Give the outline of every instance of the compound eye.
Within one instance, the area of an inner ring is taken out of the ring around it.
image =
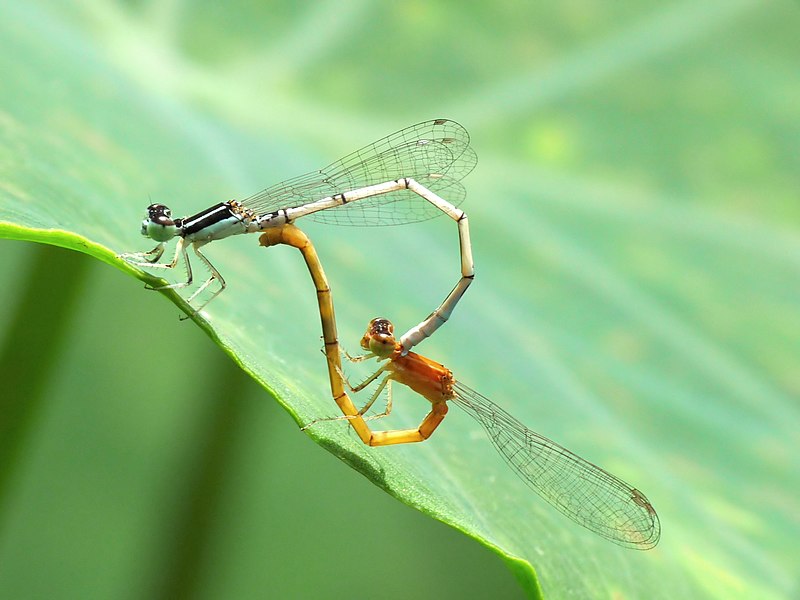
[[[161,217],[171,218],[171,209],[165,205],[161,204],[151,204],[147,209],[149,217],[155,221]]]
[[[148,207],[148,220],[153,223],[166,227],[174,225],[174,223],[171,217],[171,210],[166,206],[162,204],[153,204]]]
[[[370,323],[368,329],[373,335],[392,335],[394,330],[393,324],[388,319],[382,318],[374,318]]]

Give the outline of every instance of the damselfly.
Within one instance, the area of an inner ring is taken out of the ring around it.
[[[358,361],[374,358],[386,362],[371,376],[350,390],[357,392],[380,380],[369,400],[358,412],[358,417],[346,415],[337,419],[365,421],[386,416],[392,410],[391,385],[393,381],[404,384],[431,402],[431,410],[418,427],[413,429],[386,431],[369,431],[369,437],[364,441],[373,446],[419,442],[428,438],[446,417],[449,403],[455,404],[480,423],[495,447],[514,472],[534,491],[558,510],[580,525],[622,546],[644,550],[654,547],[660,539],[660,523],[655,510],[643,493],[610,473],[580,457],[547,438],[530,430],[507,412],[482,395],[454,379],[452,372],[442,365],[416,353],[407,351],[394,336],[392,323],[386,319],[372,319],[360,345],[368,353],[349,359]],[[385,412],[377,415],[364,416],[384,390],[388,392]],[[343,377],[340,370],[335,370],[338,376]]]
[[[460,124],[445,119],[436,119],[413,125],[366,146],[323,168],[276,184],[241,201],[223,202],[189,217],[173,218],[170,208],[163,204],[150,204],[141,227],[141,234],[159,243],[149,252],[128,253],[120,256],[136,266],[172,269],[182,260],[188,275],[186,281],[164,285],[155,289],[172,289],[190,286],[194,278],[186,248],[190,246],[212,275],[187,298],[189,305],[216,281],[218,287],[192,314],[198,312],[227,287],[223,277],[199,248],[211,242],[237,234],[258,232],[289,223],[307,215],[321,222],[345,225],[375,226],[419,222],[444,213],[457,222],[461,256],[461,276],[455,287],[440,306],[426,319],[402,337],[408,349],[435,331],[447,318],[473,279],[474,272],[467,216],[458,206],[467,194],[460,180],[472,171],[477,161],[475,153],[469,146],[469,134]],[[159,263],[168,241],[177,237],[178,241],[172,260],[167,263]]]

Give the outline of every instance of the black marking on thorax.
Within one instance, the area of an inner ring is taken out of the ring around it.
[[[230,218],[236,216],[228,202],[220,203],[183,220],[182,234],[185,236],[194,234],[206,228]]]

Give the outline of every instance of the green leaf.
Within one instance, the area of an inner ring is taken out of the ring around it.
[[[539,499],[509,471],[476,424],[455,410],[426,444],[377,449],[364,447],[341,421],[318,424],[307,435],[398,499],[466,533],[502,556],[530,596],[572,597],[784,597],[797,590],[798,467],[800,323],[798,269],[800,250],[798,75],[790,58],[797,55],[799,15],[795,6],[729,0],[703,3],[528,6],[332,3],[307,8],[120,3],[32,4],[10,7],[0,25],[2,92],[0,99],[0,235],[78,250],[152,283],[114,256],[151,247],[137,232],[146,204],[159,200],[182,216],[315,168],[408,124],[443,115],[470,128],[481,163],[465,182],[478,277],[448,324],[419,349],[538,431],[643,489],[662,517],[663,540],[655,550],[643,554],[616,547],[573,524]],[[206,254],[225,276],[230,288],[208,307],[201,327],[285,407],[298,424],[336,413],[328,391],[313,289],[295,250],[258,248],[256,236],[241,236],[208,246]],[[343,346],[353,349],[370,318],[386,315],[403,331],[428,314],[458,280],[457,230],[446,218],[413,226],[381,229],[336,228],[300,222],[315,242],[332,285]],[[397,429],[418,423],[427,410],[423,399],[397,389],[394,413],[379,425]],[[192,384],[142,362],[143,395]],[[171,343],[145,322],[141,338],[154,346]],[[185,529],[207,517],[196,506]],[[358,527],[358,506],[343,514]],[[150,296],[131,280],[130,295]],[[193,489],[213,489],[199,474]]]

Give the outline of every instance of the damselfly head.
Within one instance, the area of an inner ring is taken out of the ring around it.
[[[387,357],[392,354],[398,345],[393,334],[394,329],[393,325],[388,319],[382,318],[374,318],[368,325],[367,331],[362,338],[361,343],[362,348],[371,352],[381,358]]]
[[[168,241],[177,235],[179,230],[179,225],[171,218],[171,210],[166,206],[162,204],[151,204],[147,209],[147,215],[142,223],[141,232],[143,236],[153,239],[159,242],[164,242]]]

